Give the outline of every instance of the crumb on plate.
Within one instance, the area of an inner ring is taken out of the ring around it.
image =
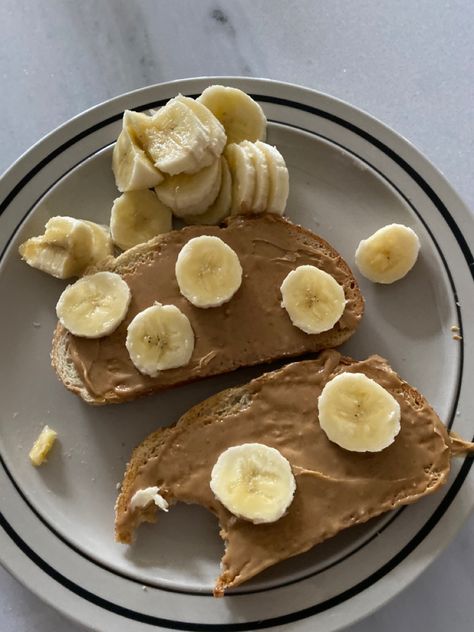
[[[47,459],[47,457],[55,442],[57,437],[57,433],[47,425],[45,425],[32,447],[29,454],[29,458],[33,465],[38,466],[42,465]]]

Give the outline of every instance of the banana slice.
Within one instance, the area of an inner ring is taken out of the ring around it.
[[[75,218],[58,216],[49,219],[45,227],[45,234],[30,239],[19,246],[19,253],[28,265],[45,272],[57,278],[63,279],[80,275],[86,266],[92,250],[93,238],[92,229],[84,222]]]
[[[270,184],[268,200],[266,211],[273,214],[283,215],[285,211],[289,192],[289,176],[285,161],[283,157],[276,147],[258,141],[255,145],[260,148],[266,156],[269,172]]]
[[[45,462],[58,436],[56,431],[55,431],[47,425],[45,425],[33,445],[29,453],[29,457],[32,464],[38,467]]]
[[[150,159],[136,141],[130,127],[127,123],[128,118],[128,111],[125,111],[123,121],[123,128],[114,146],[112,162],[112,168],[115,178],[116,185],[120,192],[150,188],[155,186],[163,180],[163,176],[155,167]]]
[[[232,180],[229,168],[226,160],[222,155],[221,159],[222,163],[222,176],[220,190],[218,195],[213,205],[208,208],[203,214],[186,216],[183,218],[186,224],[215,225],[219,224],[229,215],[232,201]]]
[[[251,213],[256,184],[256,172],[253,160],[240,144],[230,144],[226,147],[225,156],[228,162],[232,178],[232,196],[231,215]]]
[[[188,365],[194,349],[194,333],[187,317],[175,305],[162,305],[156,302],[154,305],[138,313],[128,325],[126,341],[126,346],[133,364],[142,373],[155,378],[161,371]]]
[[[151,158],[156,168],[165,173],[172,175],[183,173],[194,173],[211,164],[219,154],[216,151],[214,142],[211,138],[208,130],[188,105],[182,102],[177,98],[173,98],[152,117],[130,112],[127,121],[137,138],[141,146]]]
[[[179,217],[184,217],[202,213],[213,204],[218,195],[221,181],[222,169],[222,164],[220,159],[218,158],[209,166],[193,174],[180,174],[172,176],[168,176],[155,190],[156,194],[161,202],[172,209],[173,213]]]
[[[61,295],[56,306],[57,317],[63,326],[74,335],[89,338],[97,338],[105,336],[113,332],[123,320],[127,313],[131,298],[131,293],[128,285],[118,274],[104,271],[83,277],[65,289]]]
[[[81,275],[89,265],[94,265],[107,256],[113,253],[112,242],[102,227],[95,223],[66,216],[57,216],[50,219],[46,224],[44,234],[30,239],[20,245],[19,252],[23,259],[31,266],[47,273],[57,278],[63,279]]]
[[[49,219],[45,226],[44,241],[49,244],[64,248],[70,252],[81,265],[81,274],[85,267],[96,264],[113,254],[113,243],[107,227],[88,220],[77,219],[65,216],[56,216]]]
[[[113,240],[116,245],[124,251],[138,244],[143,243],[160,234],[168,232],[172,229],[172,217],[170,209],[163,205],[154,193],[148,190],[126,192],[114,201],[111,212],[110,227]]]
[[[218,500],[232,513],[238,517],[251,521],[255,524],[275,522],[283,516],[292,502],[296,488],[295,480],[290,464],[277,449],[258,443],[248,443],[229,448],[220,454],[212,470],[210,485],[212,491]]]
[[[242,284],[242,268],[237,254],[223,241],[219,237],[203,235],[190,240],[184,245],[178,255],[175,268],[176,278],[181,294],[197,307],[206,308],[219,306],[229,301]]]
[[[105,225],[101,225],[91,221],[83,220],[91,229],[93,234],[92,252],[91,259],[93,264],[96,264],[114,253],[114,247],[109,228]]]
[[[269,204],[270,178],[268,164],[265,154],[258,145],[249,141],[244,141],[239,145],[249,154],[255,168],[255,188],[253,198],[251,205],[252,212],[259,213],[266,211]]]
[[[208,132],[210,140],[210,148],[214,155],[217,156],[221,155],[227,142],[227,137],[223,125],[207,107],[194,99],[180,95],[179,94],[176,99],[191,109],[201,122]]]
[[[318,399],[319,419],[320,425],[330,440],[347,450],[358,452],[379,452],[393,443],[400,430],[400,407],[397,401],[391,394],[375,381],[362,373],[354,373],[344,372],[327,382]]]
[[[222,124],[225,130],[228,143],[239,143],[244,140],[254,141],[265,140],[267,120],[260,105],[244,92],[236,88],[213,85],[206,89],[197,100],[208,108]]]
[[[341,317],[344,311],[346,302],[343,288],[336,281],[332,276],[312,265],[303,265],[288,273],[281,286],[282,300],[282,305],[287,311],[293,324],[307,334],[317,334],[331,329]]]
[[[355,254],[355,261],[361,273],[371,281],[384,284],[390,284],[404,277],[412,268],[416,262],[420,248],[420,242],[418,237],[412,229],[406,226],[394,223],[377,230],[374,234],[360,242]]]
[[[81,267],[68,251],[60,247],[55,247],[45,242],[42,236],[31,238],[19,246],[19,252],[22,258],[29,266],[51,275],[59,279],[65,279],[76,276],[79,276]]]

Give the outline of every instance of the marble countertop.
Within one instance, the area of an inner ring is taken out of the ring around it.
[[[474,3],[470,0],[329,0],[289,2],[282,0],[237,0],[231,1],[153,0],[50,0],[40,3],[33,0],[2,0],[0,7],[0,109],[4,123],[0,129],[0,172],[47,132],[83,110],[120,93],[162,81],[202,75],[250,75],[298,83],[326,92],[364,109],[398,131],[424,152],[444,173],[470,207],[474,209],[474,133],[472,68],[474,53]],[[350,628],[350,632],[393,632],[405,629],[463,632],[473,629],[474,611],[474,517],[470,518],[453,543],[415,583],[375,614]],[[0,568],[0,629],[4,632],[59,632],[81,630],[41,602]]]

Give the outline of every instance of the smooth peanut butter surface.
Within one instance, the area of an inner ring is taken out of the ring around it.
[[[294,363],[256,379],[246,386],[232,391],[233,406],[223,404],[224,399],[202,413],[187,413],[174,428],[161,430],[161,445],[154,455],[141,465],[126,489],[125,511],[117,511],[116,530],[117,537],[125,541],[145,516],[128,508],[130,499],[136,490],[156,485],[160,487],[160,492],[170,503],[177,501],[200,504],[214,513],[218,518],[226,548],[222,563],[222,573],[216,585],[215,594],[220,595],[226,587],[238,585],[279,561],[305,551],[342,530],[403,504],[407,504],[436,489],[445,482],[450,466],[450,441],[446,430],[429,404],[395,374],[381,357],[373,356],[362,362],[351,361],[333,350],[323,352],[317,360]],[[296,480],[296,492],[287,514],[275,523],[255,525],[232,515],[213,496],[209,484],[212,468],[219,455],[229,447],[249,442],[263,443],[279,450],[290,461]],[[378,453],[359,453],[347,451],[330,442],[319,426],[317,400],[326,382],[341,371],[362,372],[388,390],[399,402],[401,409],[401,430],[392,445]]]
[[[69,336],[68,349],[77,371],[89,392],[97,398],[106,401],[131,399],[158,389],[233,370],[240,367],[339,345],[353,333],[362,315],[363,301],[356,283],[343,260],[328,244],[313,234],[279,217],[266,215],[252,218],[236,217],[225,228],[200,226],[190,227],[170,233],[157,240],[149,256],[130,271],[118,269],[131,288],[132,298],[126,319],[112,335],[96,340]],[[130,360],[125,344],[127,326],[137,313],[156,302],[176,305],[189,319],[195,335],[195,347],[190,363],[184,367],[163,371],[154,379],[139,373]],[[176,259],[183,245],[191,238],[205,234],[218,236],[238,254],[243,270],[242,286],[229,302],[219,307],[204,309],[196,308],[180,294],[175,275]],[[281,283],[290,271],[303,264],[312,264],[331,274],[344,288],[347,303],[343,315],[331,332],[315,335],[307,335],[292,324],[286,310],[281,307]]]

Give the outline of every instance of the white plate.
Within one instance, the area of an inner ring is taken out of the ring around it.
[[[447,487],[417,504],[345,532],[308,553],[278,565],[220,601],[209,596],[222,550],[214,519],[200,508],[179,506],[154,525],[141,527],[136,545],[128,549],[113,542],[113,507],[118,483],[131,449],[159,424],[171,424],[192,404],[227,386],[245,381],[262,369],[245,370],[122,406],[91,408],[64,389],[49,364],[50,338],[55,324],[54,306],[64,284],[26,266],[18,259],[17,246],[27,237],[40,233],[48,216],[66,214],[107,222],[116,192],[111,172],[111,144],[119,133],[122,110],[155,108],[177,93],[196,95],[216,79],[193,79],[145,88],[97,106],[56,130],[25,154],[1,179],[0,260],[0,356],[2,414],[0,420],[0,556],[5,566],[33,591],[67,615],[98,630],[131,631],[158,629],[239,631],[272,628],[331,632],[357,620],[396,594],[427,566],[451,539],[474,504],[474,494],[468,474],[471,461],[457,460]],[[367,306],[362,326],[344,350],[358,359],[375,352],[387,357],[404,378],[425,393],[444,421],[466,438],[473,436],[474,310],[471,243],[474,225],[467,209],[438,171],[406,141],[366,114],[333,98],[299,87],[264,80],[219,78],[250,93],[261,103],[270,121],[268,139],[282,150],[290,171],[289,217],[329,239],[351,265],[357,242],[384,224],[397,221],[414,227],[422,242],[422,257],[408,277],[391,287],[376,286],[360,279]],[[60,439],[47,465],[37,470],[29,464],[27,452],[45,421],[58,431]],[[463,340],[454,341],[450,327],[458,324]]]

